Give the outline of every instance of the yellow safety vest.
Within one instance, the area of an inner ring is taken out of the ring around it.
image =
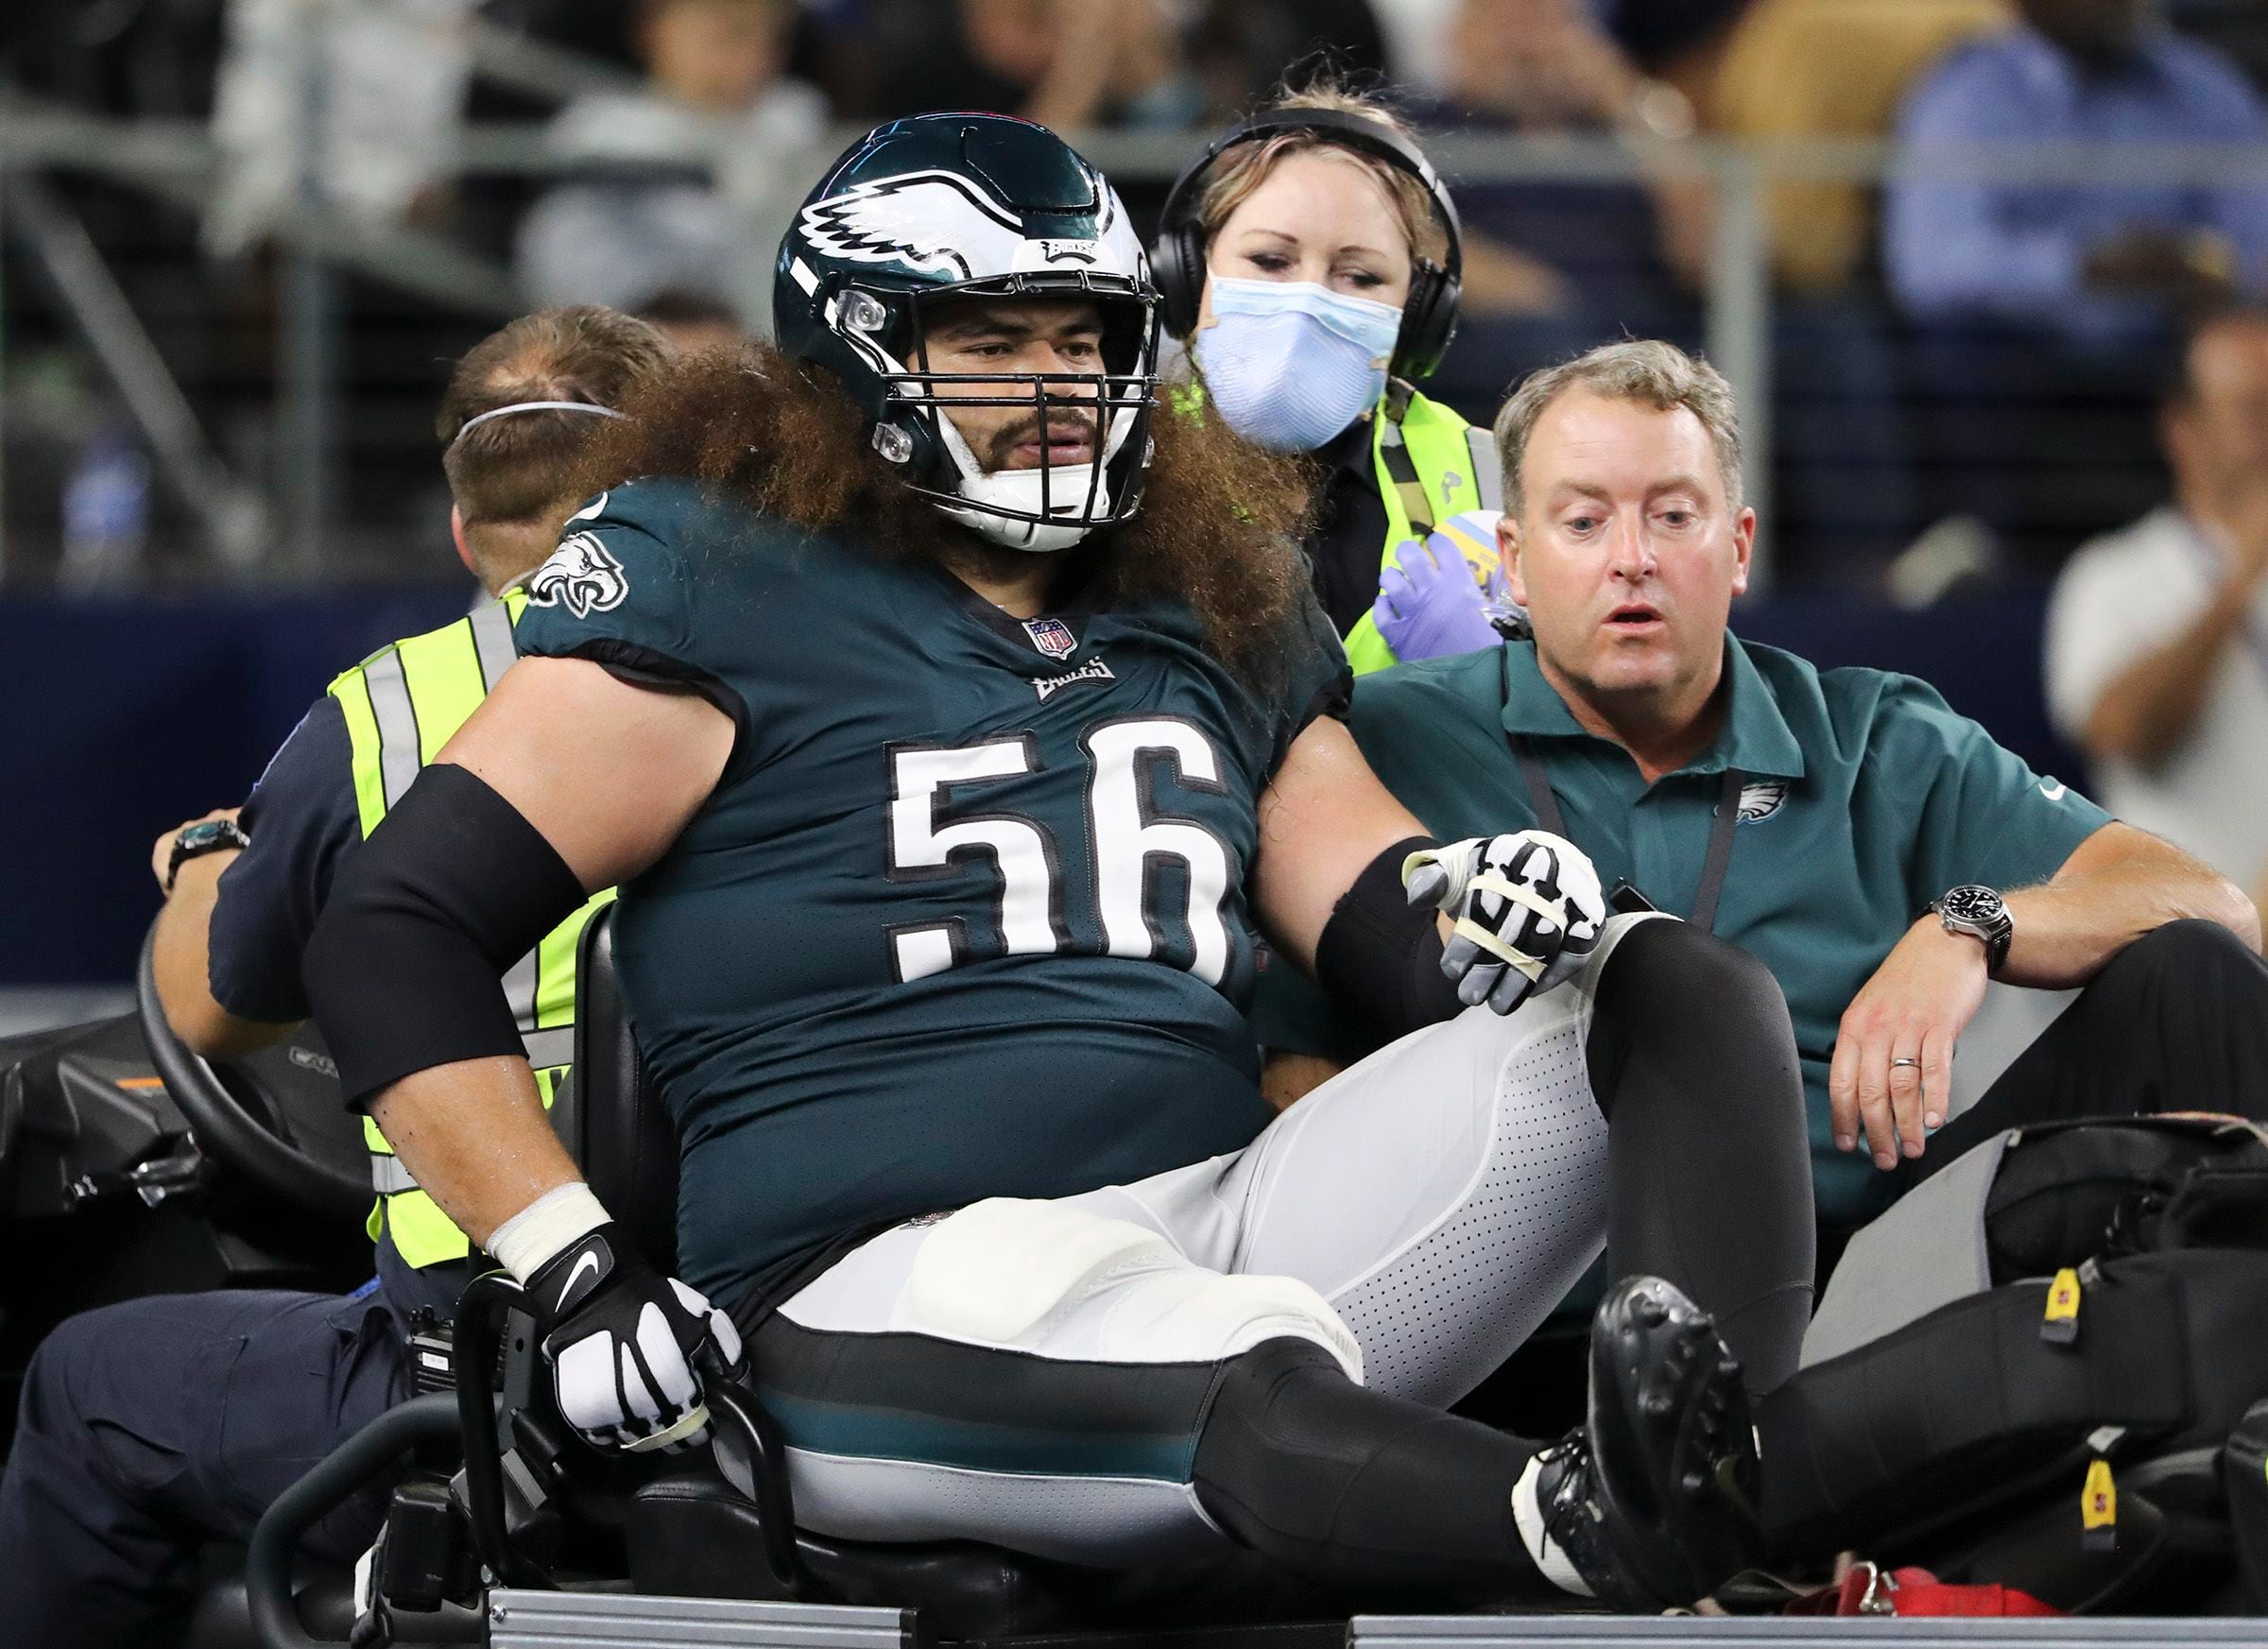
[[[1400,420],[1391,415],[1392,390],[1372,419],[1374,469],[1387,522],[1381,564],[1382,575],[1402,541],[1427,536],[1436,524],[1469,509],[1502,509],[1501,471],[1491,430],[1470,424],[1452,410],[1413,392]],[[1366,674],[1399,661],[1366,610],[1345,638],[1345,651],[1355,675]],[[1494,567],[1475,567],[1476,577],[1494,573]]]
[[[361,830],[366,838],[516,661],[512,631],[527,602],[524,592],[515,590],[452,625],[387,645],[335,678],[328,692],[341,706],[352,747],[352,766]],[[580,932],[592,914],[615,896],[610,888],[595,895],[505,974],[504,984],[547,1108],[572,1058],[576,1000],[576,957]],[[378,1126],[366,1116],[365,1127],[377,1199],[368,1225],[372,1241],[388,1232],[406,1264],[418,1268],[468,1257],[470,1242],[404,1169]]]

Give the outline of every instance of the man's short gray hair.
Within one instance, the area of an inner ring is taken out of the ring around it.
[[[1634,340],[1606,345],[1527,377],[1503,408],[1493,426],[1503,474],[1504,495],[1515,517],[1522,510],[1521,466],[1534,428],[1548,406],[1570,387],[1582,387],[1602,398],[1633,402],[1665,412],[1682,408],[1692,413],[1708,432],[1715,450],[1728,504],[1736,510],[1743,507],[1742,445],[1737,406],[1731,386],[1715,368],[1663,340]]]

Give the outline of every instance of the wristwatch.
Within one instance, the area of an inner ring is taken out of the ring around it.
[[[165,893],[171,894],[180,866],[187,860],[223,850],[240,850],[249,846],[249,837],[232,819],[222,818],[204,820],[186,826],[177,834],[168,863],[165,884]]]
[[[1961,885],[1950,889],[1929,904],[1927,910],[1937,915],[1946,932],[1968,935],[1982,941],[1985,948],[1988,976],[1997,976],[2007,956],[2014,931],[2013,919],[2000,892],[1981,885]]]

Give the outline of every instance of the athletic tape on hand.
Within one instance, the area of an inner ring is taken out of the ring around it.
[[[566,1248],[610,1220],[610,1216],[585,1182],[577,1181],[554,1188],[499,1226],[484,1246],[524,1287],[538,1270]]]
[[[1533,983],[1538,983],[1549,963],[1519,950],[1501,937],[1499,932],[1467,916],[1456,922],[1452,932],[1524,974]],[[1492,893],[1533,913],[1555,929],[1565,932],[1564,913],[1525,885],[1510,883],[1495,870],[1485,870],[1474,877],[1466,891],[1468,902],[1473,893]]]
[[[709,1409],[705,1402],[696,1402],[687,1414],[662,1431],[621,1445],[623,1451],[629,1453],[665,1451],[705,1430],[709,1420]]]
[[[1400,871],[1400,879],[1406,890],[1417,872],[1421,868],[1434,867],[1441,870],[1446,882],[1453,883],[1456,878],[1443,859],[1441,849],[1427,849],[1415,851],[1405,856]]]

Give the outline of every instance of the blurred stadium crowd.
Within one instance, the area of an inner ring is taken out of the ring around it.
[[[453,572],[431,418],[450,361],[506,317],[537,304],[599,301],[703,341],[763,327],[783,216],[848,129],[930,108],[1018,112],[1068,131],[1113,176],[1145,229],[1178,164],[1271,89],[1324,68],[1383,88],[1420,127],[1452,183],[1469,236],[1463,329],[1428,392],[1484,422],[1522,372],[1624,334],[1706,348],[1742,389],[1767,469],[1754,478],[1773,590],[1924,610],[1951,589],[2008,590],[2018,672],[2035,684],[2042,590],[2079,547],[2145,518],[2174,487],[2161,415],[2169,385],[2220,421],[2183,450],[2267,542],[2268,345],[2180,371],[2184,321],[2259,293],[2268,271],[2268,4],[2260,0],[9,0],[0,28],[0,590],[161,591],[215,577],[438,580]],[[2268,773],[2268,626],[2239,601],[2216,623],[2261,665],[2234,724],[2234,795]],[[2056,688],[2057,726],[2076,743],[2123,658],[2098,646]],[[2162,769],[2164,749],[2126,729],[2111,759]],[[2114,626],[2129,600],[2098,575],[2087,609]],[[2197,657],[2179,601],[2152,640]]]
[[[309,222],[359,248],[317,323],[336,374],[335,477],[319,565],[413,575],[437,482],[424,432],[443,362],[504,315],[535,302],[605,301],[699,333],[762,323],[781,217],[844,128],[937,106],[1014,111],[1086,136],[1142,214],[1197,139],[1284,80],[1323,63],[1387,86],[1443,147],[1473,240],[1462,335],[1436,391],[1480,416],[1521,370],[1624,332],[1724,347],[1726,325],[1748,323],[1747,353],[1770,362],[1778,455],[1771,548],[1780,579],[1872,588],[1924,528],[1952,521],[1908,573],[1924,588],[1994,559],[2038,575],[2090,534],[2134,518],[2163,488],[2149,420],[2171,306],[2257,285],[2268,254],[2268,170],[2225,152],[2259,140],[2268,9],[2250,0],[16,0],[0,22],[12,110],[97,114],[211,143],[195,188],[154,195],[114,168],[71,176],[66,211],[91,233],[230,472],[255,478],[306,458],[279,428],[279,315]],[[9,576],[39,576],[71,545],[65,575],[82,584],[129,576],[146,515],[163,571],[168,499],[122,499],[140,456],[57,306],[17,280],[7,283]],[[1774,141],[1745,151],[1770,174],[1750,213],[1727,207],[1721,139]],[[1769,319],[1724,315],[1748,229],[1760,238]],[[2130,165],[2104,167],[2087,145],[2141,146]]]

